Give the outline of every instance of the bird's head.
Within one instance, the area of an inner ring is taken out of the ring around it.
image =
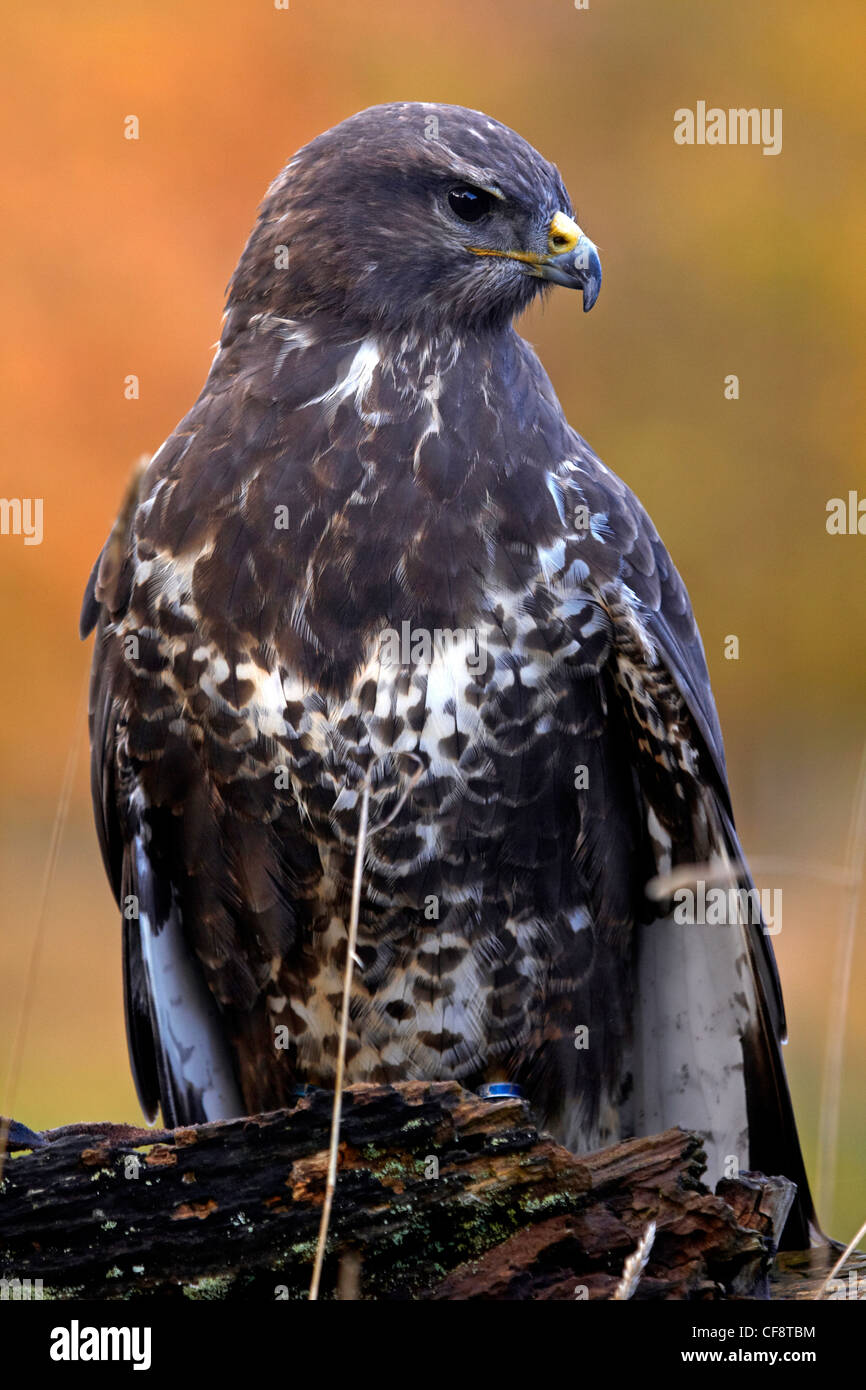
[[[571,204],[557,170],[517,133],[481,113],[455,106],[421,103],[397,103],[366,109],[329,130],[298,152],[271,186],[231,284],[229,305],[247,315],[265,311],[302,319],[324,313],[353,328],[427,333],[464,327],[468,332],[507,323],[546,285],[553,283],[582,289],[584,311],[593,306],[602,280],[598,251],[575,222]]]

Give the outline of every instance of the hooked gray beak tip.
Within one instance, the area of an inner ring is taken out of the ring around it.
[[[596,246],[583,234],[576,247],[572,250],[551,258],[540,269],[541,276],[551,282],[570,288],[581,288],[583,293],[583,310],[588,313],[598,298],[602,281],[602,272],[600,259]]]
[[[601,263],[596,249],[593,245],[583,284],[583,312],[588,312],[596,302],[601,288],[602,276]]]

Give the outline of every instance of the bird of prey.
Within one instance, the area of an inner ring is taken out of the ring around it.
[[[352,878],[363,788],[371,795],[347,1055],[348,1083],[456,1079],[472,1089],[503,1081],[521,1089],[551,1132],[576,1152],[678,1124],[704,1135],[710,1183],[742,1166],[787,1175],[800,1185],[787,1241],[807,1245],[811,1206],[781,1055],[784,1010],[770,940],[760,920],[682,924],[669,889],[650,896],[647,883],[714,874],[751,887],[733,824],[722,741],[702,646],[685,588],[643,506],[569,425],[535,352],[514,330],[513,319],[551,285],[578,288],[589,311],[602,283],[598,251],[578,225],[559,172],[514,131],[478,112],[444,104],[398,103],[363,110],[301,148],[272,184],[230,283],[219,347],[199,399],[135,480],[87,585],[80,629],[96,632],[90,716],[94,810],[105,866],[122,915],[127,1042],[143,1110],[173,1125],[272,1109],[334,1079]]]

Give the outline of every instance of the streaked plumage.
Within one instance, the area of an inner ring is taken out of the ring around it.
[[[520,1083],[554,1133],[576,1150],[677,1123],[706,1134],[713,1183],[726,1155],[802,1183],[788,1238],[802,1244],[810,1206],[779,1049],[784,1013],[771,947],[761,927],[676,927],[644,892],[647,881],[677,865],[741,859],[732,820],[722,742],[699,636],[684,586],[643,507],[568,425],[545,372],[511,321],[549,280],[581,286],[590,308],[601,275],[556,171],[510,129],[462,107],[402,104],[363,111],[296,154],[271,188],[233,279],[219,349],[200,398],[140,476],[90,578],[81,630],[97,627],[91,713],[94,801],[105,862],[123,917],[129,1047],[143,1108],[176,1123],[287,1104],[297,1083],[332,1083],[360,788],[367,777],[373,789],[348,1065],[349,1081],[458,1077],[468,1087],[507,1077]],[[462,633],[403,664],[383,655],[383,634]],[[469,225],[451,209],[454,186],[474,188],[487,212]]]

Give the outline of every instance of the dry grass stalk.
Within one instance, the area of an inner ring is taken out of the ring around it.
[[[637,1287],[654,1243],[656,1232],[656,1223],[651,1221],[648,1225],[636,1249],[626,1260],[621,1278],[611,1296],[611,1301],[625,1301],[632,1297]]]
[[[317,1301],[336,1184],[341,1114],[353,970],[355,964],[362,878],[367,838],[370,790],[368,781],[363,788],[358,836],[356,844],[347,953],[342,1001],[341,1023],[336,1067],[326,1187],[309,1296],[310,1301]]]
[[[23,1057],[24,1042],[32,1008],[44,940],[48,897],[56,866],[63,833],[67,820],[86,718],[89,683],[89,663],[76,707],[75,719],[44,868],[36,922],[19,1010],[14,1032],[4,1094],[5,1118],[0,1118],[0,1183],[3,1178],[7,1153],[9,1132]]]

